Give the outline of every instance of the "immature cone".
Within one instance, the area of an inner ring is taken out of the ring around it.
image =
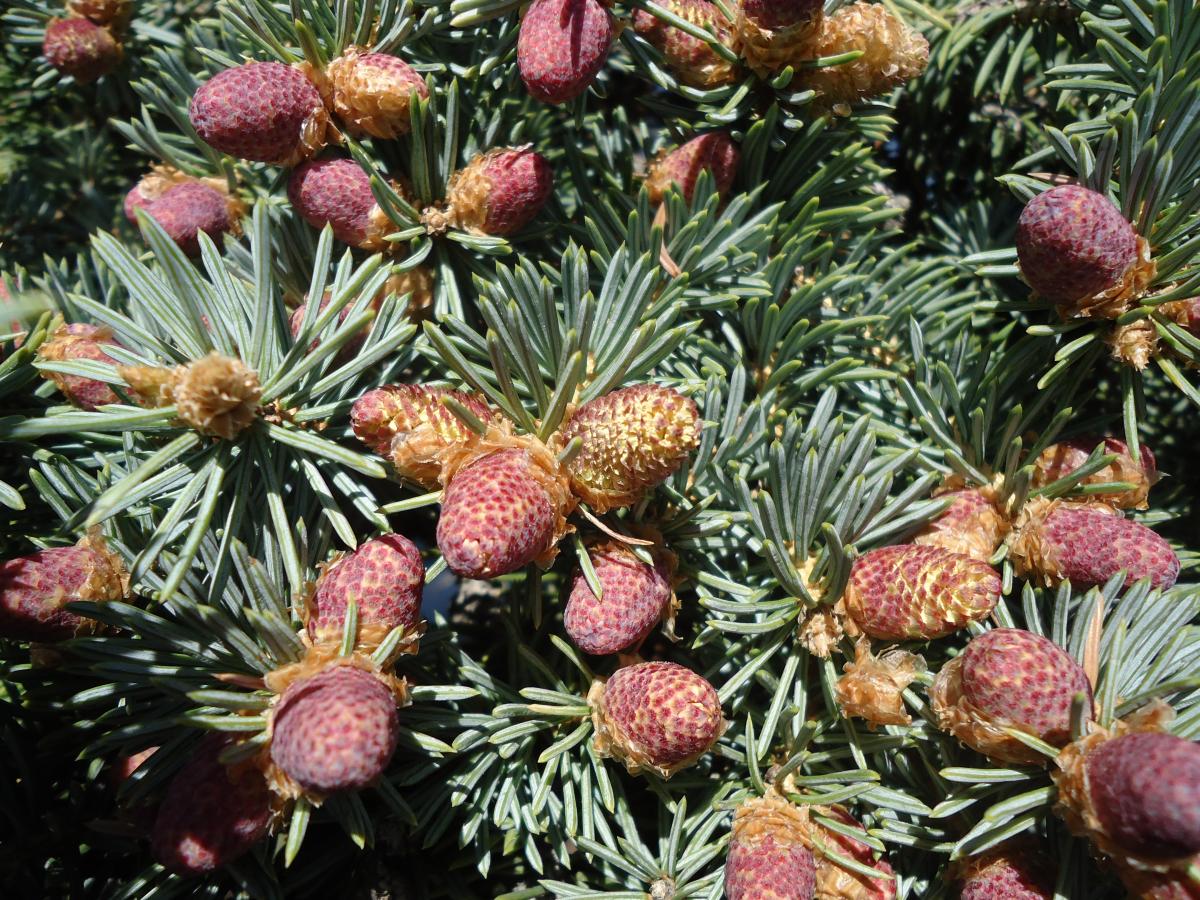
[[[200,254],[199,233],[203,232],[216,242],[224,233],[241,234],[240,219],[245,206],[230,194],[222,181],[215,179],[196,179],[165,167],[161,167],[145,177],[127,193],[124,203],[125,217],[133,224],[138,224],[135,210],[141,208],[163,228],[171,239],[190,257]]]
[[[108,328],[84,323],[73,323],[60,326],[51,338],[38,348],[38,359],[48,361],[89,360],[113,364],[117,362],[104,351],[105,346],[119,346]],[[42,370],[42,376],[52,381],[69,402],[83,410],[92,411],[102,405],[121,402],[107,383],[87,377]]]
[[[1113,737],[1097,732],[1067,748],[1059,758],[1060,771],[1054,775],[1059,792],[1056,811],[1064,817],[1073,834],[1087,836],[1097,848],[1115,859],[1117,865],[1161,872],[1185,870],[1200,851],[1200,745],[1159,731],[1134,731]]]
[[[842,867],[818,848],[816,875],[816,896],[827,900],[892,900],[896,895],[896,882],[893,869],[886,859],[876,859],[872,848],[863,841],[834,830],[813,819],[812,824],[814,833],[824,850],[834,852],[876,870],[879,874],[871,879],[856,871]],[[823,811],[825,815],[841,824],[861,831],[864,827],[842,807],[835,806]]]
[[[1033,841],[1019,839],[1006,842],[978,856],[971,857],[959,865],[960,900],[1050,900],[1054,897],[1055,877],[1053,864]]]
[[[121,559],[109,549],[101,537],[88,535],[73,546],[47,549],[0,563],[0,638],[46,642],[66,640],[87,629],[92,622],[64,608],[66,604],[77,601],[99,602],[121,600],[127,596],[129,577]]]
[[[744,802],[735,813],[724,873],[725,894],[728,900],[813,900],[816,887],[816,863],[810,849],[809,822],[805,814],[778,796],[771,794]]]
[[[371,325],[368,323],[344,345],[334,360],[340,362],[353,357],[362,346],[369,334]],[[303,302],[294,310],[289,320],[289,328],[293,338],[299,338],[308,309],[308,302]],[[351,301],[338,313],[338,324],[344,322],[354,305]],[[322,298],[318,308],[318,313],[324,310],[332,300],[332,293],[327,291]],[[373,299],[366,307],[376,312],[383,298],[382,293]],[[321,344],[320,338],[314,338],[309,345],[309,353]]]
[[[544,471],[528,450],[513,448],[488,454],[458,469],[443,491],[441,514],[437,525],[437,544],[451,571],[463,577],[485,579],[512,573],[532,562],[552,559],[560,511],[546,485]]]
[[[569,445],[577,436],[582,442],[581,450],[568,462],[572,490],[598,514],[635,503],[672,474],[698,445],[702,423],[694,401],[669,388],[651,384],[642,384],[616,390],[588,402],[575,411],[558,433],[562,446]]]
[[[729,900],[811,900],[816,894],[816,863],[800,834],[808,835],[808,824],[793,817],[791,804],[774,797],[747,800],[733,816],[733,833],[725,863],[725,894]]]
[[[601,599],[596,597],[582,571],[576,572],[564,614],[565,629],[572,642],[587,654],[600,655],[635,649],[664,617],[670,614],[673,595],[668,564],[661,558],[654,566],[643,562],[624,544],[611,541],[589,548],[588,554],[601,588]]]
[[[438,488],[445,454],[452,446],[474,444],[478,436],[442,402],[443,397],[451,399],[467,409],[485,424],[495,420],[497,414],[478,396],[459,391],[416,385],[386,385],[365,394],[354,403],[351,412],[351,423],[356,436],[378,454],[390,458],[400,475],[430,489]]]
[[[334,665],[310,677],[295,681],[285,689],[271,715],[270,757],[274,764],[305,792],[319,798],[336,792],[361,789],[375,781],[385,769],[396,749],[399,725],[395,697],[390,688],[371,672],[349,665]]]
[[[314,643],[339,642],[342,637],[347,607],[352,599],[357,603],[359,644],[373,648],[396,627],[403,627],[408,634],[418,626],[425,572],[418,547],[400,534],[388,534],[365,542],[352,552],[337,559],[323,571],[308,602],[307,633]]]
[[[709,44],[667,23],[641,8],[635,10],[632,21],[634,31],[644,38],[662,54],[666,63],[683,83],[700,88],[711,88],[730,83],[738,79],[736,66],[717,54]],[[665,8],[689,23],[713,32],[719,43],[728,47],[732,41],[729,24],[716,6],[708,0],[672,0],[663,4]]]
[[[378,251],[391,247],[384,237],[395,230],[395,226],[379,206],[371,190],[370,177],[356,161],[344,158],[332,158],[305,162],[293,170],[288,180],[287,194],[292,206],[309,225],[318,229],[331,224],[335,238],[342,242],[365,250]]]
[[[216,150],[242,159],[291,166],[313,155],[325,145],[328,114],[319,92],[312,82],[298,69],[274,62],[252,62],[224,70],[211,78],[198,89],[189,106],[189,117],[199,136]]]
[[[985,561],[992,556],[1009,530],[1009,524],[993,499],[994,492],[989,489],[968,488],[941,494],[938,499],[951,499],[951,505],[911,539],[913,544],[939,547]]]
[[[1088,587],[1102,584],[1122,570],[1127,573],[1127,583],[1148,577],[1155,588],[1170,588],[1179,576],[1180,562],[1168,542],[1144,525],[1122,517],[1120,513],[1107,506],[1035,499],[1026,504],[1011,542],[1010,553],[1017,574],[1052,587],[1068,580],[1076,587]]]
[[[184,424],[207,436],[233,439],[258,418],[261,389],[257,375],[238,359],[224,356],[214,351],[198,360],[172,368],[148,367],[121,367],[118,371],[136,393],[152,406],[175,405],[177,418]]]
[[[121,29],[127,22],[132,12],[132,0],[68,0],[66,7],[72,15],[88,19],[98,25],[112,25]]]
[[[998,573],[985,563],[967,556],[931,546],[898,545],[871,550],[854,561],[845,593],[846,611],[855,624],[870,637],[885,640],[928,640],[945,636],[989,615],[1001,595],[1001,581]]]
[[[521,20],[517,44],[517,58],[520,75],[530,95],[539,101],[555,104],[566,102],[583,94],[604,65],[616,33],[612,17],[606,7],[597,0],[533,0]]]
[[[862,51],[862,55],[851,62],[802,71],[801,80],[802,86],[816,90],[821,102],[840,115],[848,115],[850,104],[884,94],[922,73],[928,63],[929,45],[925,38],[896,17],[880,4],[855,2],[838,10],[822,20],[820,30],[808,46],[808,58],[833,56],[854,51]]]
[[[710,683],[695,672],[675,663],[656,661],[639,663],[620,668],[605,682],[597,681],[589,695],[595,732],[594,746],[598,754],[620,759],[632,775],[648,769],[665,778],[694,763],[714,745],[726,728],[717,693]]]
[[[44,38],[42,52],[48,63],[58,71],[73,78],[80,83],[88,83],[112,72],[120,63],[123,53],[122,48],[108,29],[84,18],[52,19],[47,27]]]
[[[426,266],[417,266],[412,269],[390,275],[366,307],[374,312],[378,312],[385,300],[394,295],[408,295],[407,314],[414,319],[424,315],[432,302],[433,275]],[[343,362],[354,357],[362,347],[371,331],[372,323],[368,322],[360,331],[344,345],[335,358],[335,362]],[[294,309],[289,321],[290,331],[293,338],[298,338],[309,306],[306,300]],[[319,305],[319,311],[324,310],[332,299],[332,293],[326,290]],[[338,314],[339,324],[347,318],[354,304],[350,302]],[[314,338],[308,347],[310,352],[320,346],[321,338]]]
[[[1133,459],[1125,442],[1116,438],[1105,437],[1101,438],[1077,438],[1050,445],[1035,460],[1032,484],[1035,488],[1043,487],[1070,475],[1083,465],[1096,447],[1102,443],[1102,453],[1117,455],[1117,459],[1096,472],[1082,479],[1079,484],[1084,485],[1119,482],[1129,482],[1135,486],[1125,491],[1096,495],[1096,499],[1114,507],[1145,509],[1150,488],[1159,478],[1154,455],[1147,445],[1141,445],[1138,461]]]
[[[414,92],[422,99],[428,98],[429,92],[424,80],[412,67],[399,58],[388,54],[367,52],[357,48],[351,48],[328,64],[325,73],[331,87],[333,109],[346,130],[358,137],[395,138],[410,131],[410,98]]]
[[[761,77],[769,77],[776,72],[805,58],[807,48],[819,30],[823,16],[823,2],[819,0],[743,0],[737,6],[734,27],[738,47],[747,65]]]
[[[1016,247],[1022,275],[1035,293],[1058,306],[1063,317],[1082,316],[1113,318],[1128,309],[1134,296],[1142,292],[1154,270],[1142,241],[1119,210],[1103,195],[1076,184],[1063,184],[1039,194],[1027,203],[1018,220]]]
[[[236,860],[252,848],[266,833],[271,815],[271,795],[260,772],[251,767],[230,770],[219,761],[218,755],[229,741],[223,735],[213,734],[204,738],[191,758],[174,777],[160,806],[151,834],[151,849],[156,859],[171,872],[187,877],[204,875]]]
[[[672,151],[661,154],[651,165],[645,184],[652,204],[661,203],[665,192],[673,185],[677,187],[686,202],[691,203],[700,173],[706,170],[710,172],[718,195],[727,195],[735,178],[740,155],[737,145],[727,133],[718,131],[706,133],[690,140]]]
[[[453,226],[488,235],[507,236],[520,231],[540,212],[553,191],[553,171],[544,157],[527,146],[519,148],[497,148],[476,157],[464,168],[455,173],[449,184],[445,209],[431,208],[424,213],[424,220],[430,231],[439,232]]]
[[[944,665],[929,693],[938,727],[952,734],[972,748],[998,761],[1021,763],[1044,763],[1045,757],[1004,732],[1005,727],[1017,729],[1059,748],[1071,741],[1071,707],[1076,693],[1085,695],[1088,719],[1091,713],[1092,688],[1084,669],[1065,651],[1043,636],[1019,629],[997,628],[971,639],[963,653]]]

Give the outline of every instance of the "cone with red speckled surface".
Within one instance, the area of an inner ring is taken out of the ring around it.
[[[716,131],[703,134],[670,151],[663,150],[651,165],[645,183],[652,204],[661,203],[665,192],[673,185],[677,187],[686,202],[692,201],[697,181],[702,171],[709,171],[714,181],[716,192],[722,197],[728,194],[737,172],[740,155],[737,145],[726,132]]]
[[[961,900],[1050,900],[1054,897],[1055,877],[1055,866],[1034,841],[1018,839],[1009,841],[982,854],[966,859],[958,865],[955,874]]]
[[[1043,636],[1019,629],[997,628],[971,639],[963,653],[943,665],[930,691],[931,705],[938,726],[977,751],[999,761],[1030,764],[1045,763],[1045,757],[1005,732],[1010,727],[1031,735],[1055,747],[1064,747],[1070,740],[1071,707],[1076,693],[1082,693],[1091,707],[1093,690],[1082,667],[1065,651]]]
[[[567,447],[576,437],[582,441],[581,449],[568,463],[572,491],[598,513],[634,504],[673,473],[698,445],[702,424],[695,402],[671,389],[649,383],[616,390],[588,402],[577,409],[562,426],[558,436],[562,445]]]
[[[397,138],[411,129],[410,101],[413,93],[424,100],[430,94],[423,78],[407,63],[398,57],[389,54],[369,52],[351,46],[329,64],[324,73],[329,82],[332,108],[345,130],[357,137]]]
[[[454,174],[449,183],[445,205],[428,207],[422,214],[422,221],[432,233],[441,233],[452,226],[476,233],[497,236],[510,236],[522,230],[541,210],[553,192],[553,171],[544,157],[528,146],[516,148],[496,148],[476,157],[465,167]]]
[[[829,900],[890,900],[896,896],[896,880],[890,863],[884,858],[876,859],[873,849],[862,840],[833,829],[816,818],[811,818],[811,823],[816,859],[816,897]],[[863,833],[863,826],[844,807],[834,806],[817,810],[840,825]],[[841,866],[828,853],[835,853],[876,870],[879,874],[871,879],[860,872]]]
[[[1057,759],[1058,770],[1052,774],[1059,793],[1054,811],[1062,817],[1073,834],[1090,839],[1095,848],[1113,859],[1117,868],[1166,874],[1185,871],[1200,851],[1200,744],[1161,731],[1174,715],[1162,704],[1115,724],[1112,732],[1098,729],[1064,749]]]
[[[293,170],[288,180],[287,193],[292,206],[307,223],[318,230],[330,224],[337,240],[357,248],[373,251],[389,250],[392,245],[383,238],[397,229],[375,200],[368,173],[355,160],[344,158],[330,158],[304,162]]]
[[[38,348],[38,359],[53,362],[81,360],[96,361],[116,365],[116,361],[105,352],[105,346],[119,346],[113,337],[112,331],[105,327],[83,323],[73,323],[60,326],[49,339]],[[107,383],[92,378],[43,370],[42,376],[53,382],[71,404],[91,412],[101,405],[122,402]]]
[[[106,602],[126,599],[129,588],[129,576],[122,561],[99,535],[87,535],[73,546],[45,549],[32,554],[8,560],[0,564],[0,636],[11,639],[45,642],[61,641],[91,629],[96,623],[64,608],[66,604],[76,601]]]
[[[599,655],[635,650],[659,622],[673,613],[673,593],[671,585],[671,565],[665,554],[658,554],[654,565],[644,562],[624,544],[614,541],[606,541],[588,548],[588,555],[601,587],[601,595],[598,599],[581,570],[575,573],[564,613],[564,629],[573,643],[587,654]]]
[[[871,637],[884,640],[929,640],[950,634],[988,616],[1002,593],[1000,575],[984,562],[936,546],[896,545],[870,551],[854,560],[845,594],[847,614],[857,627]]]
[[[588,695],[594,729],[593,745],[598,755],[619,759],[632,775],[649,769],[664,779],[693,764],[714,745],[726,728],[718,695],[710,683],[695,672],[675,663],[654,661],[623,666],[605,681],[596,681]]]
[[[353,600],[357,605],[358,646],[367,650],[373,649],[396,627],[404,628],[409,652],[415,652],[415,638],[419,638],[420,607],[425,577],[425,571],[419,550],[413,542],[400,534],[389,534],[367,540],[351,553],[340,556],[324,567],[308,598],[306,605],[306,632],[315,645],[342,641],[347,606]]]
[[[1148,577],[1154,587],[1164,589],[1172,586],[1179,574],[1180,562],[1168,543],[1153,531],[1103,504],[1044,500],[1039,498],[1026,503],[1011,537],[1010,554],[1017,574],[1047,586],[1055,586],[1068,579],[1076,589],[1102,584],[1122,570],[1127,572],[1127,584]]]
[[[596,0],[533,0],[522,15],[517,44],[517,61],[521,78],[531,96],[543,102],[557,104],[572,100],[585,92],[604,65],[616,34],[613,18],[604,4]]]
[[[41,51],[49,64],[61,73],[72,77],[81,84],[89,83],[113,72],[122,60],[123,49],[110,30],[85,18],[52,19],[47,26]]]
[[[950,506],[913,537],[912,544],[939,547],[985,561],[990,558],[1002,542],[1010,527],[995,498],[995,491],[990,488],[965,488],[937,494],[937,499],[950,500]]]
[[[1063,318],[1080,317],[1115,318],[1130,307],[1133,300],[1143,292],[1156,271],[1146,243],[1107,197],[1080,185],[1066,184],[1053,187],[1028,201],[1018,220],[1016,247],[1022,276],[1038,296],[1057,305]]]
[[[286,797],[303,795],[316,802],[338,792],[361,789],[373,783],[382,774],[395,751],[399,735],[396,685],[367,668],[356,656],[290,681],[270,713],[270,734],[268,779],[276,792]]]
[[[400,475],[429,489],[439,486],[447,452],[454,446],[474,446],[480,437],[443,403],[442,399],[451,399],[486,424],[496,421],[498,414],[479,396],[443,388],[398,384],[384,386],[364,394],[351,408],[351,421],[355,436],[377,453],[391,460]]]
[[[816,91],[818,106],[826,107],[839,115],[849,115],[852,104],[884,94],[918,76],[925,70],[929,56],[929,45],[926,39],[880,4],[856,2],[840,8],[821,20],[820,28],[805,47],[805,57],[809,59],[835,56],[855,51],[862,52],[859,57],[847,63],[802,70],[797,79],[798,85]]]
[[[171,781],[151,831],[151,849],[158,862],[175,874],[188,877],[205,875],[236,860],[250,850],[267,832],[271,817],[271,795],[261,773],[252,766],[228,768],[219,761],[218,754],[230,743],[224,735],[212,734],[203,739],[192,756]]]
[[[187,255],[196,256],[200,253],[199,233],[203,232],[219,243],[222,234],[229,233],[239,237],[241,233],[240,221],[245,213],[245,205],[230,193],[224,180],[213,178],[194,178],[168,166],[156,166],[127,193],[123,205],[125,217],[134,225],[138,224],[136,212],[139,208],[156,221]]]
[[[313,155],[325,146],[328,114],[320,92],[302,70],[274,62],[251,62],[224,70],[208,80],[196,91],[189,105],[189,118],[201,139],[220,152],[242,159],[291,166]]]
[[[1141,444],[1138,461],[1133,459],[1125,442],[1113,437],[1077,438],[1052,444],[1043,451],[1034,462],[1032,487],[1039,488],[1069,476],[1083,465],[1098,445],[1102,445],[1102,452],[1117,457],[1113,462],[1080,480],[1079,485],[1089,485],[1118,482],[1128,482],[1134,486],[1130,489],[1114,493],[1096,495],[1092,498],[1114,507],[1146,509],[1149,490],[1159,479],[1154,455],[1148,446]]]
[[[634,10],[632,21],[634,31],[645,39],[661,53],[667,65],[682,83],[698,88],[709,89],[736,81],[738,77],[738,67],[720,55],[705,41],[695,37],[666,22],[644,9]],[[730,46],[733,40],[729,23],[715,5],[707,0],[672,0],[663,4],[664,8],[693,25],[712,32],[721,45]]]
[[[451,570],[462,577],[486,579],[508,574],[534,562],[546,568],[556,556],[558,540],[570,530],[565,518],[574,506],[567,479],[553,452],[532,437],[516,437],[500,429],[490,429],[488,435],[468,447],[451,448],[443,467],[442,480],[445,485],[437,531],[437,544]]]
[[[798,808],[771,791],[766,796],[745,801],[735,812],[724,872],[725,893],[729,900],[810,900],[815,896],[816,878],[816,862],[809,848],[811,824],[806,811]]]
[[[835,697],[842,715],[862,718],[873,727],[881,725],[908,725],[912,721],[903,701],[903,692],[926,669],[923,657],[894,648],[876,657],[871,651],[869,640],[860,637],[857,643],[855,660],[844,665],[844,673],[835,684]]]
[[[734,26],[737,47],[747,66],[761,77],[768,78],[786,67],[804,59],[806,49],[820,29],[823,18],[823,3],[818,0],[742,0],[737,4]]]

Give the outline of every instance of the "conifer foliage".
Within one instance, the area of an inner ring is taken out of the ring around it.
[[[13,896],[556,898],[887,900],[891,898],[1183,898],[1200,896],[1200,483],[1194,464],[1200,400],[1200,12],[1191,0],[529,0],[17,0],[3,15],[0,279],[0,876]]]

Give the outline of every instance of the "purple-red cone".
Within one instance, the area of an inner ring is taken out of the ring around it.
[[[557,104],[573,99],[586,91],[604,64],[616,34],[611,14],[599,0],[533,0],[521,21],[517,45],[517,60],[521,77],[530,95],[543,102]]]
[[[1019,218],[1016,239],[1018,257],[1023,277],[1039,295],[1054,303],[1073,303],[1116,287],[1138,258],[1137,236],[1130,224],[1107,197],[1082,186],[1068,184],[1057,186],[1036,196],[1027,203]]]
[[[646,181],[651,203],[656,204],[662,201],[664,193],[673,185],[677,187],[686,202],[691,203],[699,175],[704,171],[710,171],[718,195],[724,196],[729,192],[736,174],[740,155],[737,145],[727,133],[718,131],[701,135],[662,155],[651,165]]]
[[[347,608],[351,600],[356,602],[360,635],[376,643],[396,627],[412,630],[418,624],[425,573],[419,550],[410,540],[400,534],[388,534],[365,542],[352,552],[340,558],[324,570],[317,582],[310,605],[307,629],[310,638],[317,643],[341,640]]]
[[[73,546],[47,549],[0,563],[0,637],[43,642],[63,640],[74,636],[88,621],[64,607],[74,601],[111,601],[125,599],[128,587],[128,576],[122,562],[99,537],[88,536]]]
[[[115,360],[104,351],[105,346],[117,346],[111,331],[106,327],[82,323],[73,323],[60,326],[51,338],[38,349],[38,359],[50,361],[64,361],[85,360],[116,364]],[[69,402],[83,410],[94,411],[98,406],[119,402],[119,399],[108,383],[87,377],[43,370],[42,376],[53,382]]]
[[[474,158],[467,166],[455,173],[448,188],[446,210],[430,209],[426,214],[427,224],[436,231],[451,225],[489,235],[508,236],[517,233],[532,221],[542,209],[552,193],[554,184],[553,171],[546,158],[529,147],[514,148],[496,148]]]
[[[203,84],[194,95],[189,106],[189,117],[200,138],[218,151],[246,160],[292,165],[312,155],[324,145],[328,115],[320,93],[307,76],[296,68],[273,62],[251,62],[222,71]]]
[[[597,598],[581,570],[575,574],[564,614],[564,627],[572,642],[586,653],[597,655],[615,653],[636,648],[663,617],[671,603],[672,593],[669,574],[664,564],[647,564],[626,547],[614,541],[589,549],[589,557],[601,589],[601,597]]]
[[[1050,900],[1054,895],[1055,879],[1053,863],[1030,841],[1017,840],[1005,843],[963,863],[959,879],[959,897],[963,900]]]
[[[1068,580],[1079,589],[1102,584],[1124,570],[1129,583],[1148,577],[1155,588],[1164,589],[1174,585],[1180,570],[1180,561],[1168,543],[1152,530],[1104,505],[1036,500],[1028,504],[1012,540],[1011,555],[1017,574],[1052,587]]]
[[[870,551],[854,560],[845,594],[846,611],[857,626],[870,637],[885,640],[927,640],[945,636],[989,615],[1001,595],[1000,575],[985,562],[935,546],[896,545]]]
[[[538,479],[538,472],[524,449],[508,449],[487,455],[461,468],[445,488],[437,531],[437,543],[450,569],[461,577],[490,578],[514,572],[545,554],[552,544],[559,514],[550,495]]]
[[[122,49],[109,30],[84,18],[70,18],[51,21],[46,30],[43,42],[42,52],[49,64],[63,74],[71,76],[79,83],[88,83],[112,72],[122,60]]]
[[[272,713],[270,756],[275,765],[306,792],[322,795],[367,787],[384,771],[396,748],[399,726],[395,697],[389,687],[372,673],[349,665],[337,665],[289,685],[280,698]]]
[[[266,833],[270,820],[271,794],[261,773],[253,766],[231,771],[219,761],[218,755],[229,741],[223,735],[213,734],[203,740],[191,758],[174,777],[160,806],[152,829],[151,846],[155,858],[171,872],[184,876],[204,875],[236,860],[252,848]]]
[[[1050,445],[1034,460],[1033,487],[1042,487],[1069,476],[1083,465],[1098,445],[1102,445],[1102,452],[1117,457],[1113,462],[1080,480],[1079,485],[1087,485],[1118,482],[1131,483],[1133,487],[1122,492],[1096,495],[1095,499],[1109,505],[1124,508],[1146,508],[1149,490],[1159,477],[1153,452],[1144,444],[1140,445],[1139,460],[1134,460],[1125,441],[1112,437],[1087,437],[1066,440]]]
[[[1045,761],[1040,754],[1005,733],[1004,728],[1015,728],[1059,748],[1071,741],[1071,709],[1076,694],[1083,694],[1090,714],[1092,689],[1084,669],[1064,650],[1045,637],[1020,629],[997,628],[971,639],[963,653],[943,666],[931,691],[932,706],[938,725],[981,753],[1005,761],[1029,763]]]
[[[655,661],[621,667],[602,685],[598,683],[590,697],[596,731],[595,744],[598,752],[621,759],[632,773],[648,768],[665,777],[693,763],[713,746],[725,728],[719,697],[710,683],[700,675],[676,663]]]
[[[371,250],[380,250],[389,246],[383,237],[393,229],[390,221],[376,202],[367,172],[355,161],[346,157],[307,161],[294,169],[288,179],[287,194],[292,206],[308,224],[317,229],[330,225],[337,240],[355,247]]]
[[[239,233],[239,228],[235,213],[240,205],[235,200],[232,204],[227,195],[198,179],[180,181],[168,187],[160,194],[152,199],[147,198],[139,184],[127,193],[124,203],[124,210],[127,220],[137,225],[136,209],[141,208],[163,228],[171,239],[190,257],[200,254],[199,234],[203,232],[219,243],[221,236],[228,232]]]
[[[1194,856],[1200,852],[1200,744],[1164,733],[1141,732],[1127,734],[1099,744],[1085,756],[1086,788],[1091,806],[1109,840],[1128,854],[1150,859],[1167,860]]]

